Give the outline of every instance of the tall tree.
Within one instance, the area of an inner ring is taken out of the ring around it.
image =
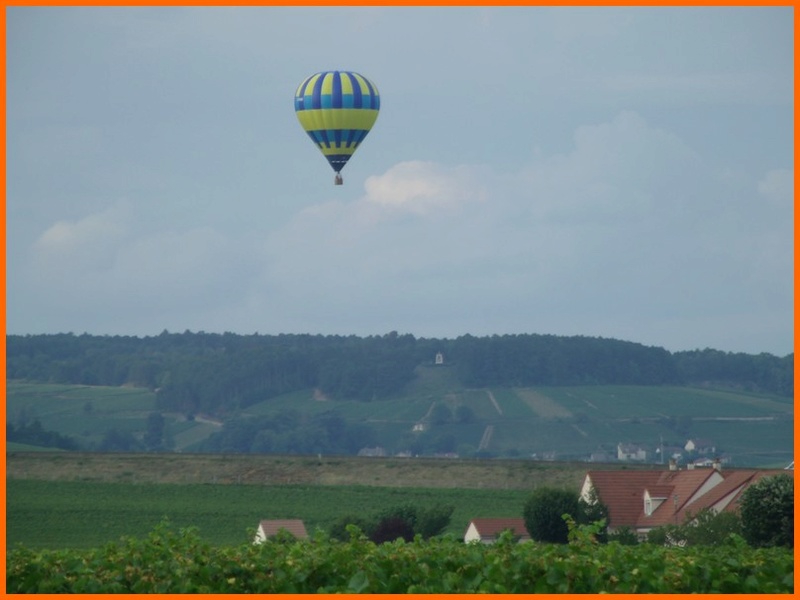
[[[165,421],[163,415],[159,412],[152,412],[147,416],[146,426],[146,430],[143,438],[143,442],[146,448],[151,451],[164,449]]]
[[[536,541],[566,544],[568,540],[568,527],[562,515],[568,514],[577,521],[580,513],[579,498],[573,491],[545,486],[535,489],[523,506],[523,515],[526,528],[532,539]]]
[[[750,545],[757,547],[782,546],[793,547],[794,518],[793,503],[794,499],[793,478],[787,475],[781,475],[763,478],[746,489],[741,499],[741,514],[743,535]]]

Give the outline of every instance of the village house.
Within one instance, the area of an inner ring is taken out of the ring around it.
[[[617,447],[617,459],[621,461],[647,461],[647,451],[640,446],[633,444],[627,444],[619,443]]]
[[[716,452],[716,448],[713,442],[709,440],[694,438],[696,439],[689,439],[684,446],[684,450],[689,453],[693,453],[703,455],[713,454]]]
[[[580,494],[585,501],[592,502],[595,497],[608,507],[609,517],[608,527],[610,532],[625,526],[632,529],[640,539],[646,539],[648,532],[655,528],[669,524],[681,525],[705,508],[716,512],[738,510],[738,501],[746,488],[763,477],[787,472],[783,470],[739,470],[723,471],[719,462],[715,462],[715,468],[699,468],[679,470],[672,460],[669,469],[632,471],[590,471],[586,474]]]
[[[308,535],[303,521],[298,519],[284,519],[280,520],[261,520],[257,529],[254,543],[259,544],[264,542],[278,534],[280,531],[284,531],[299,539],[308,539]]]
[[[476,518],[471,520],[464,535],[464,542],[479,542],[485,544],[490,544],[495,542],[497,538],[503,531],[510,530],[515,537],[517,537],[519,542],[528,541],[532,540],[525,526],[524,519],[520,518]]]

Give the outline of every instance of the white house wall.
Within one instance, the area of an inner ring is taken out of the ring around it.
[[[260,524],[257,530],[254,542],[255,544],[259,544],[262,543],[266,541],[266,536],[262,526]]]
[[[714,470],[710,476],[706,480],[691,497],[686,504],[687,506],[710,491],[711,489],[723,481],[725,480],[718,471]]]
[[[580,495],[581,499],[588,503],[591,499],[591,491],[593,487],[589,474],[588,473],[585,477],[581,490]]]
[[[470,524],[464,536],[464,542],[478,541],[482,541],[480,535],[475,526],[474,523],[470,523]]]

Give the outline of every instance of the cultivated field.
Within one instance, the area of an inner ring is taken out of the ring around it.
[[[326,399],[318,390],[304,390],[268,399],[242,409],[236,416],[269,418],[292,411],[310,419],[322,413],[334,412],[348,422],[370,428],[377,443],[391,455],[408,450],[415,426],[422,425],[431,439],[451,439],[451,448],[466,458],[478,452],[497,457],[554,457],[560,460],[586,460],[598,450],[615,456],[618,442],[644,445],[655,463],[654,451],[662,442],[669,447],[682,447],[690,437],[710,440],[735,466],[781,467],[793,459],[793,399],[738,391],[667,386],[592,386],[470,389],[459,388],[449,369],[418,368],[417,379],[398,397],[368,402]],[[85,448],[96,448],[110,430],[129,432],[141,439],[149,413],[157,410],[155,393],[140,389],[7,382],[7,421],[15,423],[38,419],[44,428],[74,438]],[[200,444],[223,428],[223,422],[200,415],[189,421],[182,414],[163,413],[170,443],[175,452],[201,451]],[[431,417],[436,404],[446,406],[453,416],[449,421],[433,423]],[[456,418],[461,408],[469,409],[469,420]],[[491,426],[491,439],[484,435]]]
[[[302,518],[310,529],[327,529],[339,518],[348,515],[370,515],[384,508],[409,502],[425,508],[441,503],[455,507],[448,533],[462,537],[470,519],[484,516],[519,517],[530,490],[541,485],[570,488],[577,493],[586,471],[586,465],[503,460],[463,460],[429,459],[247,456],[156,454],[14,453],[7,454],[7,548],[19,543],[34,548],[93,548],[126,535],[144,536],[165,517],[179,527],[198,526],[203,537],[216,544],[241,544],[262,518]]]
[[[538,485],[578,487],[587,469],[604,468],[598,464],[541,462],[525,460],[404,458],[326,457],[260,455],[183,454],[171,453],[158,454],[9,452],[6,459],[7,479],[125,483],[280,485],[354,485],[363,486],[484,489],[531,489]],[[605,468],[619,468],[607,464]]]

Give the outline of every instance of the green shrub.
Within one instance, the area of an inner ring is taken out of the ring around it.
[[[522,509],[526,528],[532,539],[536,541],[565,544],[568,540],[568,527],[562,516],[566,514],[576,518],[579,514],[579,500],[573,491],[548,487],[542,487],[534,490]]]
[[[246,543],[235,547],[214,547],[201,540],[194,528],[176,530],[163,522],[144,539],[129,538],[91,550],[32,551],[20,546],[6,554],[6,589],[7,593],[203,593],[207,594],[372,593],[735,593],[793,593],[793,554],[786,548],[752,548],[742,544],[717,547],[670,548],[652,545],[624,546],[617,543],[597,544],[594,538],[598,525],[573,526],[570,545],[517,544],[509,534],[493,545],[467,544],[451,538],[414,539],[411,543],[401,540],[375,545],[352,526],[349,540],[342,543],[317,530],[312,539],[259,544]]]
[[[792,476],[782,475],[761,479],[746,489],[741,499],[741,512],[743,536],[752,546],[759,547],[783,546],[793,548],[794,517],[793,504],[794,496]]]
[[[716,546],[729,543],[731,535],[740,536],[742,532],[741,519],[736,513],[728,512],[717,513],[707,508],[700,511],[696,515],[688,514],[682,525],[674,525],[670,524],[651,530],[648,534],[648,542],[663,545],[698,546]]]
[[[622,526],[607,535],[608,541],[618,543],[622,545],[635,545],[639,543],[638,537],[635,530],[627,526]]]

